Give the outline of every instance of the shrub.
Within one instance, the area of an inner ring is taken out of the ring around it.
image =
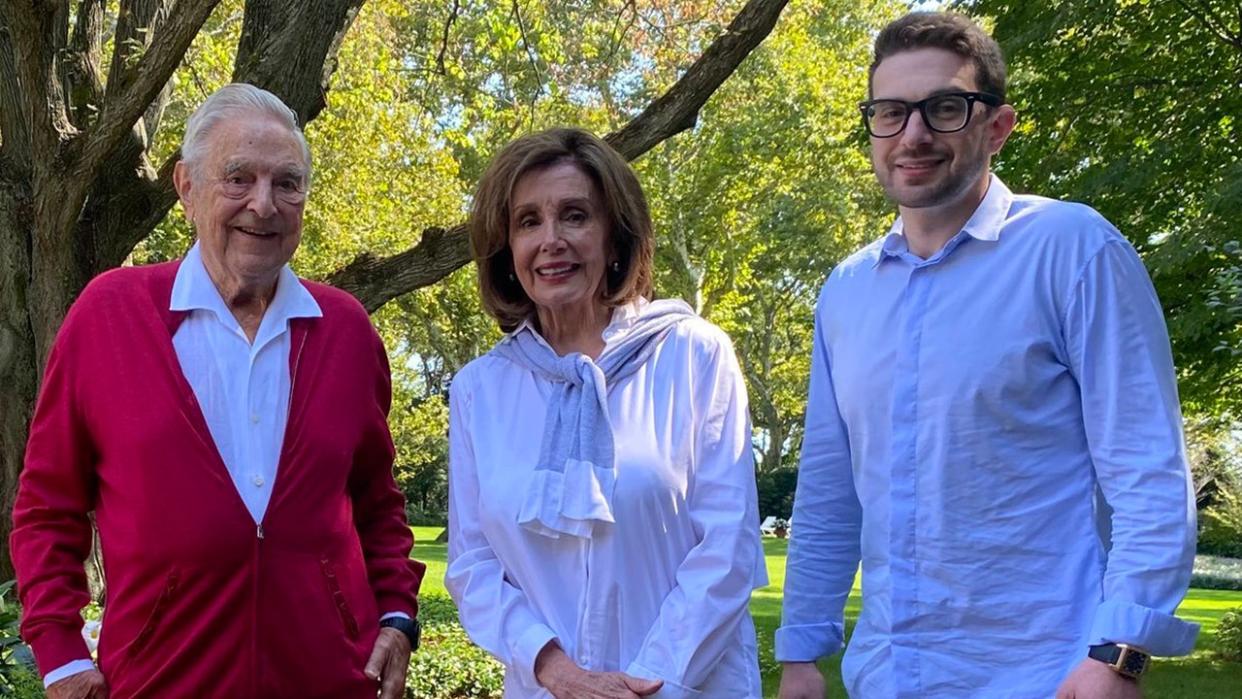
[[[1236,661],[1242,661],[1242,606],[1224,614],[1218,623],[1215,640],[1217,652],[1225,659]]]
[[[0,696],[22,699],[43,697],[43,688],[40,679],[33,669],[33,656],[29,648],[21,639],[19,633],[20,605],[10,598],[16,582],[11,580],[0,584]]]
[[[1194,569],[1190,585],[1192,587],[1205,589],[1242,591],[1242,560],[1238,559],[1213,556],[1200,555],[1195,558]]]
[[[1242,558],[1242,496],[1229,490],[1221,490],[1216,503],[1201,512],[1198,545],[1198,553],[1236,558]]]
[[[406,687],[406,699],[500,699],[503,688],[503,667],[487,653],[471,643],[458,621],[456,608],[447,596],[435,594],[420,596],[419,607],[419,619],[423,626],[422,642],[419,651],[412,656]]]

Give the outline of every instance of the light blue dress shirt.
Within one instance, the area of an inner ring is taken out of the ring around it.
[[[861,558],[863,608],[841,666],[846,687],[854,698],[1006,697],[1047,699],[1093,643],[1129,642],[1159,655],[1186,654],[1193,646],[1198,627],[1172,616],[1189,584],[1195,545],[1195,512],[1169,343],[1158,300],[1140,258],[1115,228],[1090,207],[1012,193],[994,176],[986,197],[960,233],[926,261],[909,252],[899,218],[887,236],[851,256],[831,273],[818,302],[805,433],[788,558],[782,627],[775,634],[778,661],[809,661],[836,652],[843,643],[843,609]],[[1110,541],[1101,541],[1100,521],[1112,526]]]

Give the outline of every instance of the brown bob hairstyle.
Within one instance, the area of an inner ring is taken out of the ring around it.
[[[584,130],[572,128],[554,128],[520,137],[508,144],[491,162],[480,181],[474,198],[469,227],[483,306],[498,322],[503,331],[511,331],[534,312],[535,306],[515,277],[512,253],[509,245],[510,199],[518,180],[526,174],[562,163],[572,163],[593,181],[602,198],[609,224],[608,244],[612,247],[610,259],[617,261],[618,270],[607,269],[602,303],[609,308],[622,305],[642,296],[650,296],[652,288],[653,227],[647,203],[636,175],[622,156],[601,139]]]

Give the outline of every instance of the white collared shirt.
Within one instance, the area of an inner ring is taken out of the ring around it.
[[[192,388],[217,449],[244,504],[257,524],[261,523],[272,494],[287,421],[291,387],[289,360],[291,343],[290,319],[323,316],[320,307],[287,265],[280,272],[274,296],[265,312],[252,344],[206,272],[197,242],[185,257],[173,283],[170,310],[190,312],[173,336],[173,343],[184,376]]]
[[[291,341],[289,319],[301,317],[322,317],[321,308],[287,265],[281,270],[274,297],[265,312],[253,344],[249,341],[204,268],[197,242],[178,268],[171,295],[170,310],[190,312],[171,338],[183,373],[194,393],[218,451],[245,506],[257,524],[261,522],[272,493],[288,415],[291,382],[289,360]],[[74,660],[49,672],[44,678],[45,687],[69,676],[96,668],[91,659]]]
[[[679,322],[638,370],[607,387],[608,413],[614,436],[617,477],[611,508],[616,524],[598,525],[591,538],[543,536],[517,524],[518,512],[539,456],[551,383],[509,360],[490,353],[470,363],[454,377],[451,391],[449,558],[445,580],[470,638],[506,664],[506,699],[546,699],[551,696],[533,678],[534,658],[551,638],[580,666],[595,671],[621,671],[666,682],[655,698],[758,697],[761,693],[754,628],[747,607],[752,589],[767,583],[759,536],[756,492],[745,386],[727,335],[700,318]],[[646,305],[617,308],[603,336],[605,355],[623,339]]]

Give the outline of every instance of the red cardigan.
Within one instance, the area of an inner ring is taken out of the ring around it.
[[[382,344],[361,305],[344,291],[305,281],[324,317],[292,320],[290,412],[272,497],[261,526],[256,527],[219,456],[192,391],[182,373],[171,339],[185,314],[168,310],[178,262],[109,271],[91,282],[71,308],[52,348],[32,425],[15,507],[11,549],[24,610],[21,629],[44,673],[89,654],[80,634],[80,608],[89,601],[83,566],[92,539],[87,513],[94,510],[101,540],[108,593],[97,660],[115,699],[142,697],[176,698],[375,697],[376,685],[361,674],[377,635],[380,610],[416,613],[416,595],[425,567],[408,558],[413,541],[391,470],[394,452],[386,421],[391,396],[388,367]]]

